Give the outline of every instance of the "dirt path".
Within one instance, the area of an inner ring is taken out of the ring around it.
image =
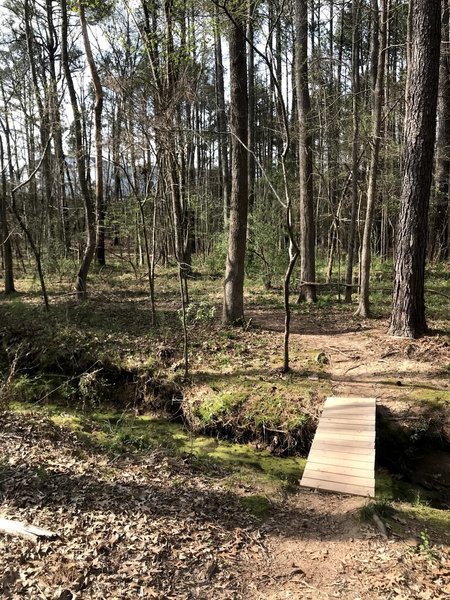
[[[202,474],[180,459],[170,459],[158,452],[109,455],[83,443],[76,435],[39,417],[24,418],[0,412],[0,450],[4,459],[0,467],[1,516],[30,522],[57,531],[58,540],[36,544],[19,538],[0,537],[0,597],[7,599],[51,600],[157,598],[161,600],[263,600],[340,598],[353,600],[450,598],[450,555],[447,547],[434,544],[417,547],[421,525],[406,517],[401,519],[402,532],[393,532],[386,541],[373,525],[360,522],[360,511],[365,499],[302,491],[273,502],[271,515],[263,522],[244,510],[239,496],[223,486],[219,472],[216,476]]]
[[[240,495],[224,484],[219,471],[216,475],[200,472],[181,458],[173,459],[161,452],[106,454],[103,449],[87,446],[80,437],[39,417],[26,419],[8,413],[0,414],[0,516],[27,521],[59,532],[59,540],[35,545],[24,540],[0,537],[0,598],[11,599],[48,600],[157,598],[163,600],[284,600],[341,598],[347,600],[429,600],[450,598],[450,533],[435,530],[433,525],[400,509],[385,540],[372,521],[364,522],[359,518],[367,499],[302,490],[273,500],[270,516],[262,522],[245,510]],[[437,395],[448,390],[449,341],[445,336],[432,336],[415,342],[388,338],[385,321],[358,322],[350,318],[342,332],[342,315],[329,314],[323,318],[294,318],[292,341],[293,354],[324,352],[334,394],[375,396],[379,403],[398,411],[409,405],[408,398],[420,399],[420,395]],[[282,314],[254,310],[254,319],[269,331],[282,333]]]
[[[294,351],[323,352],[326,358],[326,371],[332,380],[334,395],[373,396],[383,402],[401,398],[405,399],[418,387],[438,393],[450,391],[450,336],[445,334],[437,334],[417,340],[412,340],[397,338],[387,335],[388,322],[383,319],[361,321],[349,315],[330,312],[326,314],[307,316],[295,316],[292,323],[291,346]],[[283,321],[281,313],[255,309],[250,316],[265,330],[282,333]]]
[[[300,491],[288,500],[285,515],[277,515],[278,527],[270,530],[270,556],[265,573],[254,583],[255,597],[271,599],[293,598],[400,599],[450,598],[450,579],[448,546],[450,535],[437,534],[437,539],[444,542],[439,561],[435,562],[427,548],[428,533],[424,533],[423,524],[411,519],[400,518],[399,530],[390,532],[389,539],[384,539],[373,523],[361,523],[360,510],[367,503],[366,499],[308,491]],[[407,340],[392,338],[386,334],[387,322],[381,320],[360,322],[350,318],[343,332],[341,318],[330,315],[319,321],[315,318],[298,318],[293,322],[292,350],[323,353],[326,361],[326,371],[332,380],[333,394],[341,396],[374,396],[378,404],[397,414],[411,411],[413,399],[415,409],[420,410],[420,401],[449,391],[448,369],[450,364],[450,346],[448,336],[437,335],[418,340]],[[282,331],[279,315],[262,311],[251,315],[270,331]]]

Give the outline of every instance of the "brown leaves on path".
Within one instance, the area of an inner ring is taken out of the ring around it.
[[[162,451],[110,454],[89,445],[74,433],[38,416],[1,413],[0,418],[0,478],[1,516],[30,522],[57,532],[60,537],[54,541],[43,540],[36,543],[6,536],[0,537],[0,597],[7,599],[133,599],[137,598],[225,600],[303,598],[443,598],[449,570],[449,556],[440,548],[431,561],[427,553],[408,550],[399,537],[383,541],[372,526],[362,524],[357,518],[363,500],[304,491],[273,501],[271,516],[263,523],[244,510],[239,496],[225,487],[217,474],[200,471],[181,458],[172,458]]]

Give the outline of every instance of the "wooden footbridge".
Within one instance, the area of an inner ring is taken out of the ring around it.
[[[375,478],[374,474],[375,452],[375,416],[376,402],[375,398],[352,398],[330,397],[326,400],[300,485],[304,487],[350,494],[373,497],[375,493]]]

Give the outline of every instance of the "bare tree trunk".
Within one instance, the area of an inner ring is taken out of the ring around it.
[[[105,265],[105,209],[103,185],[103,154],[102,123],[103,101],[104,97],[103,90],[97,67],[94,58],[88,32],[83,0],[78,0],[78,9],[82,33],[86,56],[90,71],[95,92],[95,107],[94,111],[95,133],[96,161],[96,216],[97,220],[96,233],[96,257],[97,263],[101,266]]]
[[[370,311],[369,293],[370,281],[371,253],[371,240],[373,224],[373,219],[377,194],[377,185],[381,136],[382,112],[384,89],[384,71],[385,65],[384,54],[386,46],[388,0],[381,0],[381,11],[379,19],[380,27],[380,32],[378,58],[378,64],[376,72],[376,82],[374,91],[372,121],[372,144],[370,161],[366,213],[361,251],[360,270],[360,289],[359,304],[355,314],[362,317],[370,317]]]
[[[0,199],[0,242],[2,247],[2,251],[4,272],[4,289],[6,296],[15,292],[13,261],[12,247],[7,215],[7,191],[6,172],[7,168],[5,162],[3,142],[0,136],[0,167],[2,171],[1,179],[2,183],[2,187]]]
[[[247,151],[243,144],[247,143],[248,109],[246,47],[245,25],[240,17],[236,16],[236,21],[231,25],[229,50],[230,56],[230,127],[232,135],[232,169],[228,247],[224,286],[223,319],[224,324],[231,324],[242,322],[244,318],[243,290],[244,284],[244,265],[245,261],[248,207],[248,156]]]
[[[302,283],[300,289],[299,300],[310,302],[316,302],[316,294],[315,279],[316,275],[315,264],[315,228],[314,205],[313,169],[311,122],[311,106],[309,90],[308,63],[308,13],[306,0],[295,0],[295,47],[296,65],[295,63],[299,127],[299,169],[300,205],[300,274]]]
[[[255,158],[254,154],[255,136],[255,73],[254,46],[253,42],[254,34],[254,14],[255,2],[251,1],[248,5],[247,36],[249,41],[248,48],[248,138],[247,143],[248,151],[248,208],[250,215],[253,211],[255,196]]]
[[[413,0],[412,19],[412,41],[407,93],[408,117],[405,135],[405,158],[397,241],[392,312],[389,332],[393,335],[416,338],[425,333],[427,329],[425,314],[424,285],[428,208],[432,176],[434,147],[436,128],[436,114],[439,74],[439,59],[441,28],[441,0]]]
[[[448,0],[443,0],[444,4],[442,16],[442,36],[440,66],[440,79],[438,101],[438,114],[436,176],[435,174],[436,186],[435,212],[431,230],[431,256],[437,260],[449,258],[449,190],[450,166],[450,53],[449,30],[449,11]]]
[[[32,14],[29,0],[24,0],[24,10],[25,30],[27,45],[28,58],[30,65],[31,78],[35,100],[38,108],[39,118],[39,128],[41,152],[44,156],[44,161],[42,165],[42,176],[43,182],[44,202],[47,210],[54,205],[54,200],[52,192],[52,181],[51,172],[50,153],[44,153],[44,149],[49,138],[50,131],[49,114],[47,104],[41,93],[39,85],[37,63],[35,53],[35,38],[32,23]],[[44,79],[45,69],[41,69],[41,79]],[[43,81],[44,90],[47,87],[47,82]]]
[[[361,34],[360,27],[360,5],[359,0],[354,0],[352,6],[352,117],[353,127],[352,150],[352,190],[351,209],[350,226],[348,235],[347,264],[345,298],[345,302],[351,302],[352,298],[353,268],[355,258],[356,227],[357,223],[358,199],[359,145],[359,130],[360,82],[359,69],[360,71],[359,56],[360,38]]]
[[[67,201],[65,187],[65,159],[63,147],[61,116],[58,97],[56,66],[56,57],[58,49],[58,41],[53,19],[53,8],[54,0],[46,0],[46,9],[48,29],[46,46],[49,58],[49,68],[50,76],[49,95],[50,125],[53,135],[55,149],[56,169],[57,176],[58,204],[60,220],[60,236],[65,256],[67,256],[70,250],[70,229],[68,221]]]
[[[61,48],[62,62],[68,88],[71,106],[74,118],[74,123],[76,158],[79,184],[84,204],[86,220],[86,228],[87,238],[82,260],[77,274],[76,283],[76,291],[80,300],[87,294],[87,279],[91,263],[94,256],[96,245],[96,223],[94,206],[90,194],[87,180],[86,167],[86,155],[83,140],[83,133],[81,117],[76,93],[69,62],[68,43],[68,27],[67,0],[61,0],[62,19],[61,30]]]
[[[225,106],[224,75],[224,70],[222,52],[222,43],[219,28],[217,21],[218,17],[218,12],[216,7],[215,12],[215,25],[214,29],[215,43],[215,78],[216,92],[217,114],[218,140],[219,146],[219,174],[221,186],[223,209],[223,221],[225,229],[228,225],[230,196],[230,180],[229,171],[228,148],[227,120]]]
[[[16,194],[31,181],[34,179],[37,173],[43,165],[50,145],[50,137],[44,148],[42,156],[39,162],[27,180],[11,188],[11,204],[12,210],[23,232],[27,239],[36,261],[36,265],[40,282],[45,308],[48,312],[49,308],[49,301],[45,281],[42,265],[41,254],[40,249],[24,219],[18,209],[16,203]]]

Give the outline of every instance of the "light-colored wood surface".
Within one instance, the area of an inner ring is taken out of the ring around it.
[[[300,485],[305,487],[365,496],[374,496],[375,488],[374,466],[375,462],[375,416],[376,400],[372,398],[347,398],[331,397],[326,400]]]

